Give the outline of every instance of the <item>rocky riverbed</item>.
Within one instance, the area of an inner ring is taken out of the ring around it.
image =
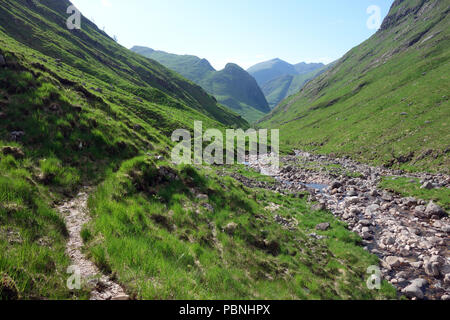
[[[394,176],[420,179],[424,188],[450,188],[450,177],[443,174],[417,173],[409,174],[380,167],[375,167],[358,163],[347,158],[338,159],[297,151],[295,155],[289,156],[282,159],[283,166],[278,170],[268,167],[254,159],[248,159],[248,165],[262,173],[274,176],[280,183],[269,187],[278,191],[300,192],[305,190],[310,192],[310,200],[318,203],[313,209],[327,209],[340,219],[348,224],[349,228],[362,237],[365,248],[380,258],[382,262],[381,269],[384,278],[398,288],[399,292],[411,299],[433,299],[450,300],[450,220],[447,212],[435,203],[411,197],[404,197],[378,189],[382,176]],[[324,170],[331,167],[340,170]]]

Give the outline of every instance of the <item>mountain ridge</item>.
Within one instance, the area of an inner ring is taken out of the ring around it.
[[[270,111],[269,105],[257,83],[250,78],[248,73],[236,64],[232,63],[227,64],[223,70],[215,70],[211,65],[208,60],[191,55],[177,55],[140,46],[135,46],[130,49],[148,58],[154,59],[162,64],[203,87],[206,91],[215,96],[219,102],[240,114],[250,121],[256,121]]]
[[[277,58],[254,65],[247,70],[257,81],[261,88],[271,108],[272,109],[285,98],[301,90],[304,84],[326,70],[328,67],[321,63],[308,63],[302,62],[294,65]]]

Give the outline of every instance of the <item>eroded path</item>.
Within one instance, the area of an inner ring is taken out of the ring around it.
[[[109,276],[103,274],[92,261],[88,260],[82,252],[83,241],[80,233],[84,224],[89,223],[89,217],[87,204],[89,189],[87,187],[74,198],[62,204],[58,209],[64,219],[69,235],[69,239],[67,243],[66,251],[72,260],[73,265],[77,267],[80,273],[82,279],[91,289],[92,287],[90,300],[128,300],[128,297],[122,287],[111,279]]]
[[[328,209],[337,217],[348,224],[349,229],[357,233],[362,237],[365,248],[379,257],[382,262],[382,277],[392,283],[401,292],[412,299],[435,299],[450,300],[450,219],[443,209],[431,202],[411,197],[402,197],[377,188],[383,176],[395,176],[413,178],[418,178],[431,187],[450,188],[450,177],[442,174],[417,173],[408,175],[401,172],[362,164],[346,159],[335,159],[297,151],[296,156],[290,156],[283,159],[284,166],[281,170],[271,173],[280,183],[277,189],[284,189],[292,192],[309,191],[311,200],[320,202],[316,209]],[[346,172],[359,173],[353,176],[324,170],[331,165],[338,166]],[[263,173],[271,172],[269,168],[265,168],[257,161],[249,160],[249,165]]]

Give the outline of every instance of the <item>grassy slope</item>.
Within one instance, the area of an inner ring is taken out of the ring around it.
[[[279,103],[287,97],[294,94],[298,93],[308,81],[313,79],[321,73],[326,70],[327,66],[317,69],[311,72],[306,73],[297,75],[285,75],[272,80],[265,83],[262,87],[263,92],[269,104],[272,109],[276,107]]]
[[[87,21],[83,19],[83,30],[73,34],[63,28],[68,1],[45,1],[33,8],[28,7],[28,1],[3,1],[0,10],[0,53],[6,58],[7,66],[0,69],[0,110],[2,117],[0,124],[0,250],[0,291],[18,292],[19,298],[72,298],[72,293],[65,288],[66,268],[70,262],[64,252],[66,232],[63,222],[52,206],[62,198],[73,195],[80,185],[95,184],[104,179],[107,172],[115,170],[123,160],[145,152],[164,154],[171,143],[168,138],[175,128],[191,128],[194,120],[203,120],[205,127],[226,128],[211,117],[215,116],[229,125],[247,125],[239,116],[218,107],[213,99],[197,86],[184,80],[165,68],[119,46]],[[26,134],[16,142],[10,140],[11,131],[22,131]],[[16,147],[18,151],[13,156],[4,146]],[[86,291],[74,293],[76,298],[86,297]],[[101,93],[94,89],[101,88]]]
[[[155,163],[151,158],[141,157],[126,162],[117,173],[111,175],[90,200],[89,204],[95,220],[86,227],[83,233],[93,259],[107,272],[115,272],[119,280],[136,298],[147,299],[358,299],[395,298],[395,290],[384,282],[381,292],[368,290],[365,285],[366,267],[378,263],[376,258],[357,245],[360,239],[348,230],[330,214],[323,212],[310,212],[306,200],[277,194],[263,190],[250,190],[230,178],[218,177],[211,168],[196,169],[191,167],[169,168],[165,162]],[[332,226],[329,231],[318,233],[327,236],[327,240],[315,241],[309,235],[320,222],[330,222]],[[274,222],[275,213],[300,224],[291,231]],[[235,232],[226,232],[228,223],[236,223]],[[198,194],[208,194],[208,199],[198,198]],[[169,180],[167,171],[173,176]],[[270,209],[278,206],[274,212]]]
[[[214,93],[220,103],[228,106],[240,114],[245,115],[250,122],[254,122],[270,111],[266,98],[253,77],[250,76],[245,70],[234,64],[228,64],[223,70],[209,74],[209,75],[199,83],[206,91]]]
[[[171,170],[179,178],[166,181],[168,174],[158,175],[158,166],[170,166],[166,163],[155,164],[147,153],[167,156],[170,145],[168,137],[174,128],[191,126],[194,119],[203,120],[206,126],[224,128],[222,124],[204,114],[209,113],[186,88],[192,88],[200,100],[203,92],[161,66],[122,49],[85,20],[89,28],[72,35],[63,26],[66,1],[44,1],[31,11],[25,4],[30,1],[4,1],[0,10],[0,33],[1,53],[6,58],[7,66],[0,69],[0,149],[0,299],[16,298],[85,299],[88,295],[86,290],[70,292],[65,285],[68,275],[65,271],[70,262],[64,251],[67,233],[63,221],[53,207],[64,198],[74,196],[81,185],[101,185],[89,201],[94,220],[83,232],[91,256],[105,272],[115,272],[120,282],[138,298],[314,298],[378,298],[395,297],[391,287],[385,284],[380,292],[366,290],[364,278],[366,268],[378,260],[357,245],[359,239],[327,213],[310,213],[305,200],[282,196],[264,191],[251,192],[230,179],[218,178],[211,169],[175,168]],[[265,208],[272,203],[283,205],[278,213],[288,218],[294,217],[301,223],[298,229],[288,232],[273,222],[273,215]],[[306,236],[321,221],[331,221],[332,229],[324,234],[330,238],[318,243]],[[214,215],[189,190],[193,187],[209,196],[209,202],[215,209]],[[236,236],[230,236],[221,229],[231,220],[238,224]],[[26,134],[16,142],[10,141],[10,131],[21,130]],[[223,113],[230,119],[240,120],[232,114]],[[216,225],[216,237],[211,230],[212,224]],[[7,25],[12,18],[15,25]],[[101,88],[101,93],[90,88]]]
[[[132,51],[157,61],[165,66],[170,69],[182,75],[193,82],[198,83],[206,76],[210,73],[216,71],[210,64],[207,60],[198,58],[198,57],[190,55],[179,55],[167,53],[162,51],[157,51],[149,48],[136,46],[130,49]]]
[[[260,123],[262,127],[280,128],[282,143],[293,148],[300,148],[318,152],[350,155],[359,160],[412,170],[423,169],[449,171],[450,165],[448,154],[450,137],[448,126],[450,111],[448,97],[450,66],[448,1],[409,1],[395,2],[380,31],[371,38],[345,55],[334,67],[305,86],[300,93],[285,100],[268,116]]]
[[[203,87],[209,93],[214,95],[219,102],[241,115],[245,119],[250,122],[254,122],[260,119],[270,111],[268,104],[261,90],[256,82],[247,72],[236,65],[232,64],[227,65],[225,69],[217,71],[212,68],[208,61],[194,56],[186,55],[177,55],[142,47],[135,47],[130,50],[157,61]]]

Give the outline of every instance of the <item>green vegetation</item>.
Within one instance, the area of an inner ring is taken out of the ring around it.
[[[304,63],[300,63],[296,65],[292,65],[279,59],[274,59],[269,61],[258,64],[248,69],[249,73],[254,76],[261,88],[271,108],[274,108],[285,98],[300,91],[307,81],[312,79],[326,70],[330,66],[325,66],[320,63],[312,63],[308,64]]]
[[[0,158],[0,292],[0,300],[31,299],[37,299],[44,297],[51,299],[84,299],[88,297],[87,291],[83,290],[71,293],[66,288],[66,271],[71,261],[65,254],[66,237],[67,233],[63,220],[49,205],[51,201],[48,187],[42,185],[36,186],[32,172],[32,161],[28,159],[15,159],[12,155],[2,156]],[[60,175],[55,174],[56,178],[67,178],[67,173]]]
[[[0,299],[86,299],[89,295],[86,290],[71,292],[66,288],[67,272],[70,260],[65,251],[67,233],[62,218],[53,207],[63,199],[74,196],[81,185],[95,185],[104,180],[108,172],[117,170],[123,161],[142,153],[167,154],[166,148],[171,145],[170,134],[176,128],[192,128],[194,120],[202,120],[205,126],[223,129],[227,127],[247,127],[248,123],[236,114],[217,104],[215,100],[200,88],[158,64],[131,52],[117,44],[87,19],[82,19],[83,29],[71,32],[65,28],[66,10],[70,3],[66,1],[20,1],[3,1],[0,10],[0,53],[6,61],[6,66],[0,68],[0,188]]]
[[[388,190],[396,193],[406,197],[410,196],[429,201],[432,200],[441,206],[447,211],[450,211],[450,189],[445,187],[441,188],[431,189],[422,189],[419,180],[414,178],[415,179],[400,177],[383,177],[383,179],[379,186],[380,188]]]
[[[300,93],[285,100],[258,125],[262,127],[280,128],[281,143],[296,148],[325,154],[348,155],[360,161],[408,170],[429,170],[449,172],[450,164],[448,155],[449,149],[450,133],[448,129],[450,113],[448,91],[450,68],[449,32],[450,21],[447,17],[447,2],[434,1],[408,1],[396,2],[380,30],[371,38],[345,55],[329,70],[306,85]],[[396,15],[397,10],[403,14]]]
[[[256,82],[245,70],[234,64],[228,64],[222,71],[216,71],[207,60],[189,55],[177,55],[155,50],[148,48],[135,46],[131,50],[144,56],[155,60],[199,85],[212,95],[221,103],[241,115],[243,118],[252,123],[260,119],[270,111],[270,109],[264,95]]]
[[[189,166],[174,168],[163,162],[157,163],[147,157],[139,157],[124,163],[118,172],[110,175],[91,198],[89,204],[94,221],[87,226],[85,233],[91,235],[87,245],[92,258],[106,272],[115,272],[120,282],[138,298],[149,299],[354,299],[396,298],[395,290],[385,282],[381,291],[368,290],[364,281],[367,267],[378,263],[376,257],[371,255],[358,245],[360,239],[348,230],[330,214],[322,212],[310,213],[305,200],[261,190],[250,190],[230,178],[218,177],[210,168],[198,169]],[[319,241],[313,239],[307,234],[314,231],[317,224],[326,221],[331,222],[331,230],[322,233],[328,239]],[[298,221],[298,225],[289,230],[274,222],[275,213],[293,222]]]
[[[378,259],[360,247],[361,239],[327,212],[314,212],[303,195],[283,195],[261,189],[248,189],[230,177],[217,176],[215,167],[174,166],[165,161],[173,144],[169,138],[174,129],[183,128],[191,129],[195,120],[203,121],[204,128],[248,127],[248,123],[235,113],[220,105],[202,89],[156,62],[125,49],[86,19],[82,19],[82,30],[69,31],[65,28],[66,10],[71,2],[64,0],[3,0],[0,9],[0,53],[7,63],[0,70],[0,299],[88,299],[88,289],[71,292],[66,286],[70,261],[65,251],[68,234],[62,218],[55,208],[64,200],[75,196],[83,185],[96,189],[88,201],[92,220],[81,233],[88,254],[103,272],[114,275],[132,297],[151,299],[379,299],[396,298],[395,289],[384,281],[381,291],[368,290],[365,283],[367,267],[378,264]],[[255,180],[269,183],[273,181],[241,166],[225,169]],[[329,221],[329,231],[315,231],[316,224]],[[289,230],[276,222],[276,214],[289,223]],[[231,64],[223,76],[241,71]],[[319,240],[311,236],[312,231],[327,238]]]

